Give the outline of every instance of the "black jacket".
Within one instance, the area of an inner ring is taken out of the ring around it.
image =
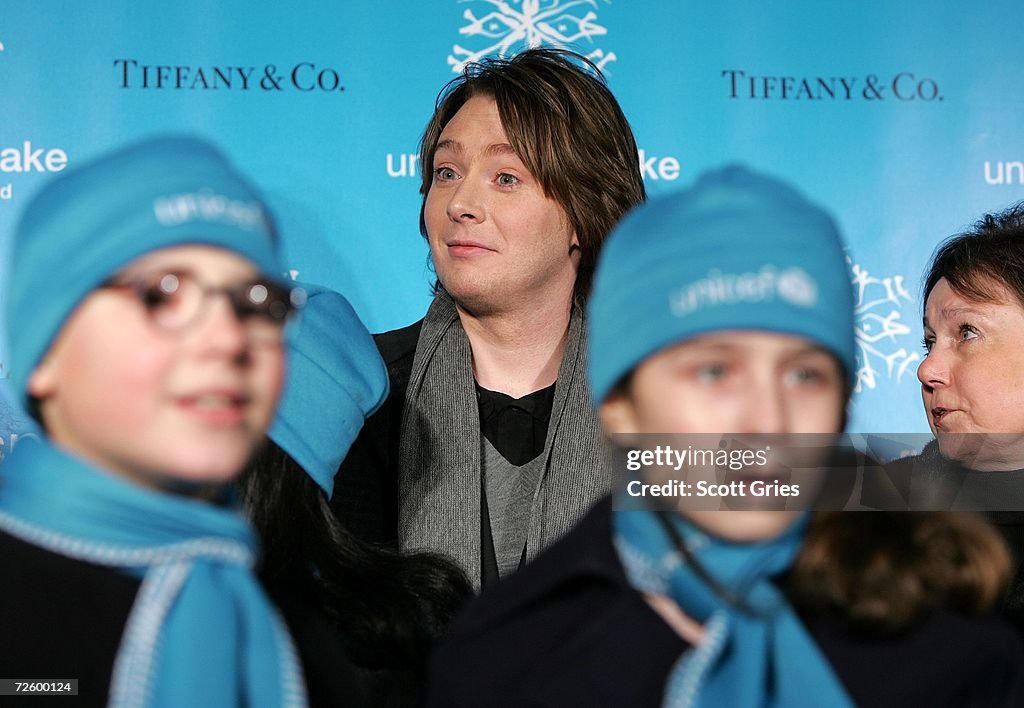
[[[0,556],[3,566],[0,583],[0,677],[12,679],[78,679],[79,694],[75,697],[0,697],[0,706],[106,706],[115,657],[141,580],[112,568],[67,558],[0,532]],[[378,684],[382,675],[394,681],[396,675],[366,670],[351,662],[331,623],[315,611],[313,604],[297,597],[273,597],[279,603],[301,658],[311,706],[374,706],[397,691]],[[402,705],[392,701],[385,705]]]
[[[389,548],[397,550],[398,508],[398,463],[400,428],[405,397],[422,324],[421,320],[405,328],[374,335],[378,349],[387,367],[390,386],[388,397],[378,411],[366,421],[358,437],[350,449],[337,475],[331,505],[339,520],[358,538]]]
[[[660,706],[667,674],[688,645],[654,612],[628,582],[611,542],[611,503],[606,499],[595,507],[576,529],[522,570],[483,594],[455,624],[450,638],[437,650],[432,667],[429,706]],[[1024,651],[1014,633],[1000,623],[939,612],[914,633],[893,640],[871,641],[854,639],[828,618],[807,622],[810,631],[854,701],[864,706],[1024,706]]]
[[[955,492],[958,479],[971,472],[956,463],[941,456],[936,442],[932,441],[924,449],[921,454],[897,460],[886,466],[884,479],[872,489],[865,487],[865,503],[870,506],[881,507],[888,496],[905,505],[910,501],[912,488],[920,488],[920,476],[929,475],[929,482],[949,489],[940,488],[939,495],[951,498],[949,490]],[[983,514],[990,523],[999,531],[1010,550],[1013,560],[1013,570],[1009,589],[1003,601],[1001,613],[1004,619],[1016,628],[1019,634],[1024,638],[1024,509],[1017,511],[990,511]]]
[[[6,679],[78,679],[78,697],[0,697],[0,705],[51,705],[106,706],[113,666],[126,622],[134,602],[141,580],[108,568],[73,559],[39,548],[0,531],[0,557],[3,567],[0,578],[0,674]]]

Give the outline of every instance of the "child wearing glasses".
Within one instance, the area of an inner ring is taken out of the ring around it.
[[[58,692],[71,690],[69,679],[77,679],[78,700],[82,705],[156,706],[304,705],[304,682],[289,636],[253,574],[257,550],[253,531],[232,504],[231,484],[262,441],[273,415],[284,373],[282,330],[294,306],[289,288],[282,284],[276,234],[259,196],[216,149],[193,138],[167,137],[136,144],[59,176],[29,203],[16,231],[6,301],[12,393],[43,428],[39,442],[23,441],[0,467],[0,552],[5,577],[0,586],[0,664],[6,677],[51,681]]]

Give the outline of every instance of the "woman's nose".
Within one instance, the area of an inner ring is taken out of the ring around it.
[[[949,385],[949,358],[942,348],[936,344],[931,349],[917,369],[917,376],[922,385],[931,388]]]

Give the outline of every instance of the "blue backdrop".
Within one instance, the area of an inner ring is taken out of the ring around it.
[[[981,216],[1024,197],[1024,77],[1012,28],[1024,26],[1024,4],[1007,0],[966,7],[964,3],[691,2],[639,3],[622,0],[438,0],[430,3],[328,2],[283,3],[218,0],[72,2],[39,0],[0,6],[0,259],[7,264],[12,229],[27,199],[50,175],[122,142],[165,130],[197,132],[219,143],[265,192],[283,229],[290,273],[346,293],[372,331],[407,325],[425,312],[431,279],[426,246],[419,234],[417,142],[439,89],[469,60],[535,45],[564,45],[589,55],[604,69],[637,134],[645,180],[652,195],[687,184],[703,169],[736,159],[785,177],[835,212],[850,246],[851,274],[859,293],[859,374],[851,430],[876,432],[926,431],[915,373],[921,354],[919,293],[922,269],[937,242]],[[0,406],[0,457],[23,426]],[[7,375],[0,348],[0,378]]]

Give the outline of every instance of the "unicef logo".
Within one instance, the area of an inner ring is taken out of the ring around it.
[[[805,308],[811,308],[816,304],[818,295],[817,283],[803,270],[794,266],[781,272],[778,277],[776,288],[779,297],[793,305]]]

